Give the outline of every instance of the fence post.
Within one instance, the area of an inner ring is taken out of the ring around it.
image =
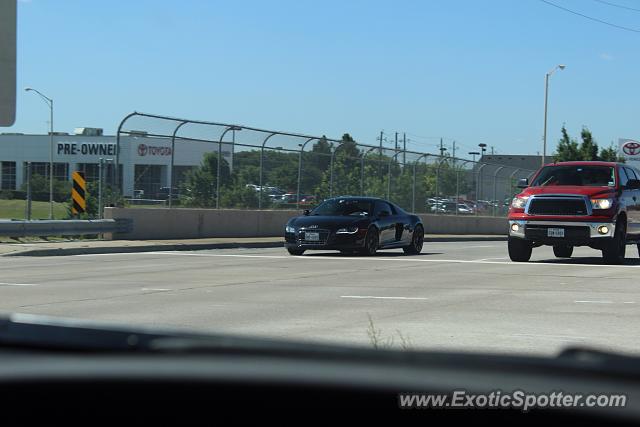
[[[121,188],[120,178],[119,174],[120,154],[120,137],[123,125],[129,118],[136,115],[141,115],[135,111],[124,117],[120,123],[117,129],[116,138],[116,144],[115,167],[116,171],[114,180],[116,189],[120,195],[124,196],[123,192],[123,188]]]
[[[102,219],[103,205],[103,174],[104,162],[104,158],[99,158],[98,171],[98,219]]]
[[[172,208],[173,191],[174,183],[174,177],[173,173],[175,157],[175,139],[178,131],[181,127],[187,123],[187,121],[183,121],[177,125],[172,134],[171,143],[171,152],[169,172],[169,208]]]
[[[441,165],[443,164],[446,159],[446,157],[442,157],[444,158],[441,158],[437,166],[436,171],[436,197],[439,198],[439,173]],[[436,209],[436,214],[439,214],[438,209]],[[456,206],[456,211],[457,209],[457,204]],[[436,205],[437,207],[437,203],[436,201]]]
[[[401,152],[402,151],[398,151],[389,159],[388,165],[388,169],[387,190],[387,200],[391,201],[390,197],[391,177],[391,165],[392,161],[394,161]]]
[[[27,162],[26,166],[27,166],[26,174],[27,178],[26,207],[25,215],[26,220],[31,221],[32,202],[31,185],[31,162]]]
[[[367,150],[362,152],[364,153],[360,156],[361,164],[361,196],[365,196],[364,181],[364,176],[365,158],[368,153],[376,149],[378,149],[378,147],[372,147]]]
[[[416,168],[421,158],[429,156],[429,154],[421,154],[416,160],[413,165],[412,196],[412,212],[414,213],[416,212],[415,208],[416,190]]]
[[[299,157],[297,185],[296,208],[299,209],[300,198],[301,182],[302,162],[303,152],[306,145],[308,143],[311,141],[318,139],[316,138],[308,138],[301,146]]]
[[[493,193],[493,198],[492,203],[495,203],[497,200],[497,176],[500,171],[506,168],[506,166],[502,166],[498,168],[497,168],[495,174],[494,172]],[[493,215],[495,218],[496,214],[496,207],[498,207],[494,205],[493,208]]]
[[[259,197],[259,209],[263,208],[262,207],[262,200],[264,191],[263,184],[263,173],[264,153],[264,149],[267,142],[272,136],[276,135],[276,133],[270,133],[263,141],[261,148],[260,158],[259,179],[259,184],[260,188]]]
[[[334,171],[334,163],[335,155],[338,149],[343,145],[341,141],[332,152],[331,154],[330,165],[330,197],[333,197],[333,191]]]
[[[483,163],[478,167],[476,179],[476,205],[478,205],[478,201],[480,200],[481,180],[481,171],[487,164]],[[479,215],[479,211],[480,210],[476,209],[476,214]]]

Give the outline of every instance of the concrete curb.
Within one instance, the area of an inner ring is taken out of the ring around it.
[[[66,248],[28,249],[11,252],[1,255],[6,257],[17,256],[32,256],[36,257],[51,256],[62,256],[96,254],[127,253],[136,253],[166,251],[189,251],[219,249],[250,248],[275,248],[283,246],[283,242],[229,242],[227,243],[175,244],[160,244],[140,246],[98,247]],[[507,241],[507,236],[462,236],[458,236],[436,237],[438,236],[425,237],[425,243],[434,242],[462,242],[485,241]]]
[[[1,256],[62,256],[92,254],[126,253],[136,253],[166,251],[189,251],[213,249],[254,248],[274,248],[283,246],[283,242],[250,242],[248,243],[226,243],[204,244],[164,244],[158,245],[136,246],[110,247],[100,247],[39,249],[29,249],[22,251],[15,251]]]

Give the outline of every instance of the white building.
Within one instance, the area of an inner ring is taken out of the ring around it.
[[[100,129],[79,128],[76,135],[53,134],[53,177],[60,180],[71,180],[71,176],[74,171],[83,171],[88,182],[98,179],[98,165],[101,158],[105,160],[105,183],[115,184],[114,176],[116,157],[120,166],[120,181],[125,197],[132,197],[135,190],[143,190],[145,198],[154,198],[159,189],[170,185],[171,140],[167,138],[156,138],[144,136],[121,136],[119,156],[116,155],[116,136],[103,136]],[[5,134],[0,134],[0,190],[21,190],[26,177],[27,162],[31,162],[31,174],[39,174],[48,177],[50,145],[50,135]],[[206,152],[217,152],[219,146],[215,143],[176,141],[174,160],[174,184],[179,183],[184,173],[195,166],[199,166]],[[231,146],[223,143],[222,151],[224,158],[231,164]]]

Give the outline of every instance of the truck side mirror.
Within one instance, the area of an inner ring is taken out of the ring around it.
[[[520,179],[519,179],[517,184],[517,188],[523,189],[528,187],[529,185],[529,183],[528,178],[522,178]]]

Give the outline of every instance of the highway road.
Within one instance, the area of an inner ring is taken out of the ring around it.
[[[567,346],[574,345],[640,353],[640,263],[636,247],[629,246],[627,264],[618,266],[603,265],[598,251],[579,247],[571,260],[557,260],[549,247],[534,249],[533,261],[522,265],[508,261],[505,242],[427,242],[421,256],[405,256],[400,250],[382,251],[376,257],[351,257],[334,253],[310,252],[300,257],[292,257],[282,249],[238,249],[185,252],[164,252],[46,257],[0,257],[0,312],[31,313],[105,321],[117,324],[167,326],[205,331],[300,340],[383,346],[517,353],[553,354]]]

